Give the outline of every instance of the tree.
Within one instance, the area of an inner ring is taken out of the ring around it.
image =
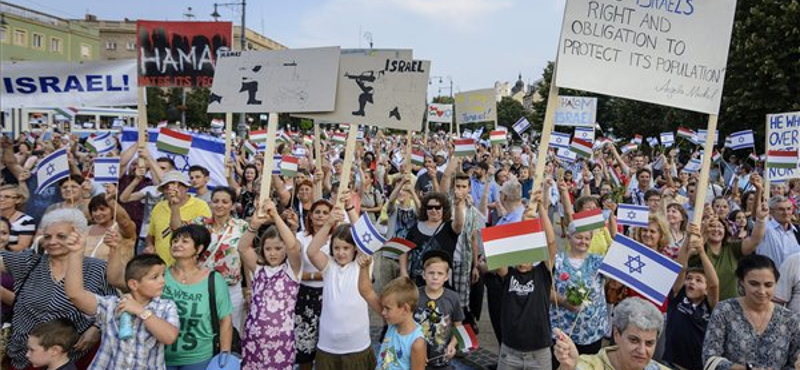
[[[147,116],[148,124],[154,125],[163,120],[167,117],[167,111],[168,105],[166,97],[166,93],[162,88],[154,87],[146,87],[147,105]]]
[[[525,117],[531,119],[521,103],[509,97],[503,97],[500,102],[498,102],[496,106],[497,112],[497,126],[503,126],[510,130],[511,130],[513,125],[522,117]]]

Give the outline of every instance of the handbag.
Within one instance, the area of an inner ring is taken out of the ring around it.
[[[218,354],[214,356],[208,364],[206,370],[241,370],[241,359],[234,354],[224,352]]]
[[[216,358],[220,353],[220,332],[219,319],[216,304],[215,281],[214,275],[216,272],[212,270],[208,278],[208,284],[210,308],[214,341],[213,348],[213,352]],[[231,346],[231,352],[238,354],[241,354],[241,341],[239,333],[234,326],[233,331],[233,336]]]

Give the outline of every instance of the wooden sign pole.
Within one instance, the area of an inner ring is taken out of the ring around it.
[[[342,168],[342,173],[340,177],[340,182],[337,196],[335,200],[335,208],[341,205],[340,196],[348,189],[350,180],[350,175],[352,171],[353,158],[354,154],[359,124],[351,123],[349,127],[347,140],[345,150],[345,155]]]
[[[316,168],[322,170],[323,163],[321,147],[321,139],[320,128],[318,124],[314,124],[314,152],[315,158]]]
[[[224,158],[225,164],[229,160],[231,156],[232,146],[233,124],[233,112],[226,112],[225,121],[225,130],[224,134],[225,140],[225,153]],[[230,169],[226,165],[226,177],[231,177]]]
[[[146,94],[146,87],[140,86],[137,90],[137,97],[138,119],[137,123],[138,129],[138,148],[144,148],[146,144],[147,140],[147,117]]]
[[[543,183],[549,145],[550,137],[554,127],[555,112],[558,105],[559,95],[558,88],[556,85],[557,61],[554,65],[548,97],[547,107],[539,144],[535,173],[534,182],[531,192],[531,194],[542,188]]]
[[[405,160],[405,164],[406,166],[405,171],[407,175],[410,175],[412,171],[412,166],[411,159],[413,148],[413,131],[407,131],[407,140]]]
[[[764,174],[762,179],[764,199],[766,201],[768,201],[770,197],[770,184],[769,171],[765,163]],[[770,124],[769,120],[769,116],[766,116],[765,139],[765,152],[768,156],[769,150]],[[738,186],[735,183],[734,186]],[[767,161],[769,159],[767,156]]]
[[[709,183],[710,171],[710,165],[713,154],[714,145],[714,141],[716,133],[718,117],[717,115],[709,115],[706,139],[704,146],[704,154],[702,157],[702,162],[699,180],[696,191],[696,199],[694,205],[693,223],[700,225],[702,220],[705,201]]]
[[[264,153],[264,162],[261,177],[262,175],[259,199],[261,201],[270,197],[270,193],[272,178],[272,172],[274,165],[274,155],[276,151],[276,137],[278,122],[278,113],[270,112],[268,118],[266,149]],[[260,206],[257,212],[263,212]]]

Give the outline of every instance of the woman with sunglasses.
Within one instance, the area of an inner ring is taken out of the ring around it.
[[[456,209],[454,220],[452,216],[452,211],[448,199],[442,192],[430,192],[422,199],[417,226],[410,230],[406,238],[418,246],[400,257],[400,270],[402,275],[410,278],[419,286],[424,286],[425,282],[422,278],[423,271],[422,256],[427,252],[433,250],[442,250],[448,253],[451,259],[464,223],[465,196],[469,193],[456,193],[454,198]]]

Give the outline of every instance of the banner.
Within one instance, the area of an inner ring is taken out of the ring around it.
[[[232,22],[156,21],[138,20],[137,25],[137,39],[139,72],[138,79],[140,85],[145,86],[172,87],[212,87],[217,54],[231,50]]]
[[[610,0],[567,0],[557,59],[556,86],[583,90],[711,114],[718,114],[721,99],[736,4],[736,0],[694,1]]]
[[[767,115],[767,145],[766,152],[780,150],[796,150],[800,149],[800,111],[796,112],[771,114]],[[767,179],[772,183],[780,183],[793,178],[800,178],[800,168],[789,169],[787,168],[773,168],[767,168]],[[797,163],[800,167],[800,158]]]
[[[340,56],[335,109],[332,113],[306,114],[297,114],[301,117],[333,122],[344,122],[411,131],[420,130],[425,115],[428,81],[430,70],[430,61],[361,56],[357,55]]]
[[[85,62],[81,63],[59,62],[0,62],[0,70],[2,105],[3,109],[12,108],[41,107],[71,107],[90,106],[95,107],[137,105],[136,63],[134,59],[113,61]]]
[[[453,119],[453,104],[436,104],[432,103],[428,105],[428,113],[427,118],[429,122],[448,123],[448,124],[452,123]]]
[[[597,98],[589,97],[559,96],[559,103],[556,109],[555,118],[555,126],[565,126],[588,127],[594,128],[596,121]]]
[[[340,49],[336,47],[264,51],[228,52],[220,55],[218,62],[208,108],[208,113],[241,112],[325,112],[334,111],[335,105]]]
[[[492,88],[488,89],[476,90],[455,94],[456,123],[460,125],[469,123],[489,121],[497,122],[497,114],[496,110],[497,94],[495,89]]]

